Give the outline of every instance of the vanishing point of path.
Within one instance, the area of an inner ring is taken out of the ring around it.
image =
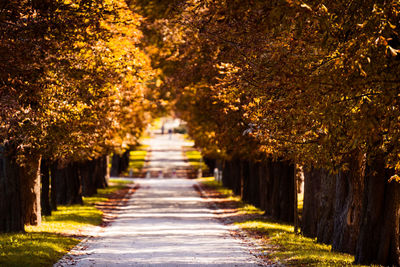
[[[256,266],[259,261],[249,252],[250,248],[241,241],[232,237],[229,233],[230,227],[217,222],[214,213],[207,206],[205,202],[192,187],[197,181],[176,177],[177,170],[186,167],[181,149],[185,142],[177,136],[158,135],[148,141],[151,152],[148,167],[150,173],[159,173],[159,176],[142,179],[135,179],[135,183],[140,185],[139,189],[134,193],[120,212],[117,219],[96,236],[84,242],[68,256],[68,260],[62,260],[55,266],[65,266],[69,265],[80,266]]]

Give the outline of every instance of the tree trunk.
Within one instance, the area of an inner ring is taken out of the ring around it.
[[[336,181],[336,197],[334,221],[334,228],[332,248],[336,251],[354,254],[355,252],[361,221],[361,216],[362,202],[364,186],[365,162],[365,158],[363,154],[359,152],[355,152],[349,159],[349,171],[341,172],[338,175]]]
[[[81,182],[78,170],[76,163],[71,163],[64,167],[59,165],[58,167],[54,169],[54,173],[51,174],[55,177],[57,190],[56,189],[57,199],[57,204],[66,205],[79,204],[83,204],[82,195],[82,189]]]
[[[335,199],[336,195],[335,193],[336,179],[336,175],[332,175],[327,172],[322,171],[320,202],[319,211],[320,216],[318,221],[317,232],[317,241],[323,243],[328,244],[332,244],[333,236],[333,231],[334,223],[333,223],[335,207]]]
[[[46,216],[50,216],[51,214],[50,195],[50,172],[49,167],[46,160],[42,159],[41,164],[41,175],[42,175],[41,179],[42,183],[41,198],[41,208],[42,214]]]
[[[83,196],[91,196],[97,193],[97,189],[95,179],[96,176],[94,172],[95,171],[95,167],[93,166],[97,163],[93,160],[89,161],[85,161],[81,163],[78,163],[78,169],[82,184],[82,192]]]
[[[259,206],[261,210],[265,211],[267,206],[267,198],[268,186],[266,176],[266,165],[267,163],[263,161],[258,165],[259,171],[258,170],[259,188],[259,192],[258,190],[260,204]]]
[[[317,235],[317,229],[319,217],[319,209],[321,186],[321,174],[322,170],[313,168],[309,169],[311,170],[305,169],[304,176],[305,179],[304,184],[304,191],[303,208],[301,224],[301,230],[304,236],[315,238]]]
[[[240,197],[241,191],[241,181],[240,161],[237,159],[232,159],[234,160],[230,161],[230,170],[231,178],[230,176],[231,185],[229,188],[233,190],[234,194],[239,195]]]
[[[58,163],[57,162],[50,164],[50,178],[51,186],[50,195],[51,207],[52,211],[57,211],[57,170]]]
[[[294,172],[293,165],[283,161],[273,162],[269,159],[267,162],[266,178],[269,189],[268,190],[266,210],[266,214],[274,218],[275,219],[287,222],[293,222],[294,218],[293,216],[294,212],[294,197],[293,193],[294,189]]]
[[[21,196],[22,206],[24,214],[24,223],[28,225],[39,225],[41,222],[41,203],[40,205],[41,196],[40,168],[41,156],[36,155],[29,158],[23,166],[19,168],[19,173],[21,181]]]
[[[363,207],[361,217],[361,223],[355,258],[355,262],[359,264],[375,264],[400,266],[399,239],[399,230],[400,186],[396,181],[388,182],[388,179],[394,172],[385,169],[385,162],[383,154],[377,155],[372,164],[367,166],[365,178],[365,186],[363,202]]]
[[[241,194],[241,199],[247,202],[251,201],[250,200],[250,194],[251,194],[249,186],[250,181],[249,172],[249,162],[246,160],[241,160],[240,163],[240,174]]]
[[[294,208],[294,214],[293,212],[294,220],[294,232],[297,233],[298,233],[299,225],[298,206],[298,184],[297,184],[299,172],[298,174],[298,168],[295,163],[293,168],[294,172],[294,190],[293,192],[294,200],[293,204]]]
[[[12,149],[8,147],[0,147],[0,233],[17,232],[24,232],[24,219],[21,201],[20,180],[18,174],[18,166],[15,160],[15,156]]]
[[[216,159],[211,158],[207,157],[203,157],[203,160],[206,165],[207,165],[208,169],[208,173],[204,174],[207,176],[212,176],[214,171],[214,168],[216,168]]]
[[[105,156],[101,157],[100,157],[97,159],[98,169],[99,170],[95,180],[96,186],[98,188],[105,188],[108,186],[107,177],[107,157]],[[129,162],[128,163],[129,165]]]
[[[333,239],[334,218],[335,206],[335,197],[336,175],[331,175],[326,170],[310,167],[312,168],[304,168],[304,175],[305,180],[304,189],[304,196],[302,220],[302,233],[306,236],[314,238],[316,237],[318,242],[329,244],[331,244]]]
[[[232,184],[231,164],[231,161],[225,161],[223,165],[222,179],[222,183],[224,187],[231,188],[232,188],[231,184]]]
[[[110,174],[112,177],[116,177],[120,175],[120,169],[121,171],[120,164],[120,156],[118,154],[114,153],[112,156],[112,164],[110,172]]]
[[[128,150],[121,155],[119,155],[116,153],[113,154],[112,159],[111,176],[115,176],[114,177],[118,176],[125,171],[126,171],[129,165],[129,157],[130,151]]]
[[[250,184],[249,187],[250,194],[249,199],[250,203],[257,207],[260,207],[259,180],[259,172],[260,168],[259,167],[260,163],[258,162],[250,162],[249,171]]]

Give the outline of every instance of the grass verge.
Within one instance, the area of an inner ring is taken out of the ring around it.
[[[141,145],[137,147],[136,146],[135,150],[130,151],[129,158],[129,164],[128,169],[127,169],[130,174],[131,175],[135,175],[139,173],[142,169],[145,163],[146,156],[147,154],[147,150],[148,146],[146,145]]]
[[[200,152],[196,150],[192,147],[185,147],[185,155],[190,165],[193,169],[197,170],[201,167],[202,171],[207,171],[208,169],[207,165],[206,165],[202,159],[202,156]]]
[[[112,185],[105,189],[99,189],[97,194],[91,197],[84,197],[84,205],[58,206],[58,211],[53,211],[51,216],[44,216],[41,226],[26,226],[26,233],[0,234],[0,266],[51,266],[66,253],[79,243],[84,236],[84,231],[90,227],[100,225],[102,221],[102,212],[95,207],[95,203],[109,201],[107,196],[125,187],[124,182],[116,180],[110,180]]]
[[[207,178],[198,179],[205,187],[216,191],[220,194],[236,204],[238,214],[235,218],[234,223],[254,237],[261,240],[265,246],[264,255],[270,260],[290,266],[361,266],[359,265],[351,265],[355,258],[352,255],[334,252],[331,251],[331,246],[323,244],[317,243],[315,239],[308,238],[298,234],[295,234],[293,225],[285,224],[268,219],[263,216],[259,216],[264,213],[257,208],[241,201],[239,197],[234,195],[230,189],[225,188],[215,181],[213,177]],[[252,214],[256,216],[248,216]]]

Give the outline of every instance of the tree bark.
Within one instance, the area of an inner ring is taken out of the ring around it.
[[[82,190],[81,181],[76,163],[69,163],[66,167],[58,165],[52,172],[52,174],[55,177],[57,190],[56,191],[57,204],[66,205],[79,204],[83,204],[82,195]]]
[[[216,159],[215,159],[208,157],[203,157],[203,160],[206,165],[207,165],[208,169],[208,173],[204,174],[207,176],[212,176],[214,171],[214,169],[216,166]]]
[[[336,193],[335,189],[336,185],[336,175],[331,175],[325,170],[311,167],[309,168],[304,168],[304,195],[302,219],[301,221],[302,225],[301,229],[303,234],[308,237],[317,238],[317,241],[322,243],[331,244],[333,239],[334,218],[335,206],[335,197]]]
[[[280,161],[274,162],[272,160],[268,160],[267,163],[266,177],[268,188],[269,186],[267,197],[266,210],[266,214],[274,218],[275,219],[287,222],[293,222],[294,218],[293,216],[294,212],[294,197],[293,193],[294,189],[294,172],[293,165],[288,163],[284,161]]]
[[[260,170],[258,162],[249,162],[249,187],[248,185],[249,191],[249,202],[255,206],[260,207],[259,183],[259,170]]]
[[[259,170],[258,172],[259,186],[259,192],[258,190],[260,204],[259,206],[261,210],[265,211],[267,206],[267,202],[268,186],[266,176],[266,162],[262,161],[258,166]]]
[[[299,224],[298,207],[298,183],[297,185],[298,177],[297,179],[298,173],[298,169],[295,163],[293,168],[294,172],[294,192],[293,190],[294,200],[293,204],[294,206],[294,214],[293,212],[294,220],[294,232],[297,233],[298,233],[299,228]]]
[[[363,154],[357,151],[348,159],[349,165],[349,171],[341,172],[337,175],[336,184],[336,197],[334,221],[334,227],[332,248],[336,251],[354,254],[355,252],[360,227],[361,219],[362,202],[364,186],[365,162],[365,158]]]
[[[311,169],[305,169],[304,178],[305,178],[304,185],[304,191],[303,208],[301,224],[301,230],[304,236],[315,238],[317,235],[317,229],[319,217],[319,209],[321,186],[321,177],[320,172],[323,170],[316,169],[312,167]]]
[[[116,153],[113,154],[112,159],[111,176],[115,176],[114,177],[118,176],[125,171],[126,171],[129,165],[129,157],[130,151],[128,150],[121,155],[119,155]]]
[[[51,214],[50,195],[50,170],[46,160],[42,159],[41,164],[41,179],[42,183],[41,198],[41,206],[42,214],[46,216],[50,216]]]
[[[17,232],[24,232],[24,219],[21,201],[20,181],[18,173],[18,166],[15,159],[15,155],[12,148],[8,146],[4,147],[0,147],[0,233]]]
[[[385,162],[383,152],[381,155],[377,155],[372,163],[367,165],[365,180],[365,186],[360,229],[355,258],[355,262],[359,264],[377,264],[393,266],[400,266],[399,239],[400,186],[396,181],[388,183],[388,178],[393,175],[393,171],[385,169]]]
[[[19,168],[19,173],[21,181],[21,195],[22,207],[24,215],[24,223],[28,225],[39,225],[41,222],[41,202],[40,204],[41,196],[40,168],[41,156],[39,155],[34,155],[28,158],[24,165]]]
[[[336,193],[335,189],[337,176],[329,174],[330,173],[326,171],[322,171],[321,182],[321,188],[320,199],[319,212],[318,212],[320,216],[318,221],[317,232],[317,241],[323,243],[328,244],[332,244],[333,236],[334,221],[335,201]]]
[[[55,162],[50,165],[50,180],[51,186],[50,195],[51,207],[52,211],[57,211],[57,170],[58,164],[59,163]]]
[[[82,184],[82,192],[83,196],[91,196],[97,193],[97,190],[95,178],[96,177],[95,170],[95,166],[93,166],[97,163],[93,160],[89,161],[85,161],[81,163],[78,163],[78,169]]]
[[[248,196],[250,195],[249,188],[249,179],[250,181],[249,172],[249,162],[246,160],[241,160],[240,163],[240,182],[241,188],[240,195],[241,199],[247,202],[249,202],[250,197]]]
[[[98,188],[105,188],[108,186],[107,175],[107,157],[105,156],[97,158],[99,169],[98,176],[97,174],[95,181],[97,189]],[[129,165],[129,160],[128,163]]]
[[[112,164],[111,168],[110,173],[111,176],[116,177],[120,175],[120,169],[121,171],[120,164],[120,156],[118,154],[114,153],[112,156]]]

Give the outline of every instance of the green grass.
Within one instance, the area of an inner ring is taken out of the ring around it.
[[[75,237],[80,235],[80,231],[88,227],[99,225],[102,221],[102,212],[93,206],[97,202],[108,201],[107,195],[123,188],[125,181],[111,180],[114,185],[104,189],[99,189],[97,194],[92,197],[84,197],[84,205],[58,206],[58,211],[53,211],[52,215],[43,217],[43,223],[39,226],[26,226],[26,233],[4,234],[0,234],[0,266],[52,266],[56,261],[81,241]]]
[[[251,220],[235,224],[242,228],[242,229],[255,232],[261,235],[265,242],[273,246],[275,250],[268,255],[272,259],[280,262],[286,265],[297,266],[351,266],[354,259],[353,255],[333,252],[331,250],[331,246],[323,244],[317,243],[315,239],[308,238],[294,233],[294,226],[263,219],[258,219],[256,220]]]
[[[140,172],[143,167],[144,166],[147,153],[147,145],[141,145],[137,147],[136,146],[135,150],[130,151],[129,157],[129,161],[128,172],[136,173]]]
[[[185,154],[187,159],[189,163],[194,169],[198,169],[200,168],[204,171],[208,170],[208,168],[207,166],[202,159],[202,156],[200,152],[190,147],[189,149],[185,151]]]
[[[242,229],[250,232],[262,238],[266,248],[264,252],[268,255],[267,257],[289,266],[357,266],[351,264],[354,260],[354,256],[347,254],[339,253],[331,251],[331,246],[323,244],[317,243],[315,239],[308,238],[298,234],[295,234],[293,225],[286,224],[266,219],[252,219],[241,222],[234,223]],[[200,182],[213,188],[233,201],[237,201],[239,209],[239,213],[246,214],[261,214],[264,212],[257,208],[241,201],[239,197],[234,195],[231,190],[223,187],[213,180],[213,176],[199,179]]]

